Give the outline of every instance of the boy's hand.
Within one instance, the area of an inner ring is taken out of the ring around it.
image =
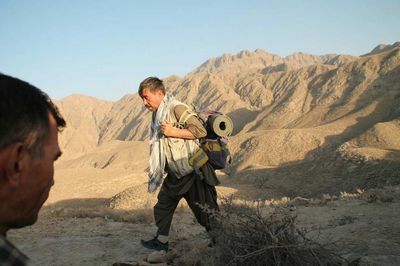
[[[173,136],[173,132],[175,129],[169,122],[165,121],[161,124],[161,132],[162,132],[164,136],[169,137]]]

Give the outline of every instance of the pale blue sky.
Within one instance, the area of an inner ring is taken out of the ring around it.
[[[381,43],[391,44],[400,40],[400,0],[326,0],[258,1],[254,0],[240,1],[207,1],[172,0],[166,1],[143,1],[59,0],[0,0],[0,72],[23,79],[44,90],[53,98],[58,99],[74,93],[89,95],[102,99],[117,100],[126,94],[136,92],[139,82],[151,74],[162,78],[172,75],[185,75],[208,59],[227,53],[235,54],[243,50],[253,50],[260,48],[283,57],[298,51],[314,54],[324,54],[331,53],[360,55],[368,52]]]

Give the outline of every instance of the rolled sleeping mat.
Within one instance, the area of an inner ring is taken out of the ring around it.
[[[231,135],[233,130],[233,123],[231,119],[228,116],[224,115],[212,115],[208,118],[208,122],[209,126],[216,135],[220,137],[225,137]]]

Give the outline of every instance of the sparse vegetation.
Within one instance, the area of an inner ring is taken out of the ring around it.
[[[256,207],[244,204],[240,205],[234,204],[232,198],[223,200],[221,212],[213,214],[215,219],[216,228],[212,233],[216,240],[216,244],[212,260],[206,258],[202,260],[202,264],[207,265],[340,265],[345,261],[340,256],[336,255],[328,249],[315,241],[308,238],[306,232],[296,227],[295,220],[297,218],[282,208],[268,207],[262,203],[257,203]]]

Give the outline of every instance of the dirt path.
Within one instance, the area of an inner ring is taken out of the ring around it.
[[[54,265],[58,266],[71,265],[111,265],[118,262],[144,261],[152,251],[140,246],[140,240],[154,236],[156,229],[153,223],[126,222],[116,221],[108,217],[103,212],[97,207],[85,214],[81,211],[73,213],[69,210],[70,206],[66,206],[59,214],[57,209],[46,207],[42,210],[38,222],[33,226],[17,230],[10,231],[9,238],[17,246],[31,259],[31,265],[35,266],[44,265]],[[178,252],[175,247],[183,248],[185,242],[190,244],[202,242],[206,243],[206,237],[205,230],[195,222],[194,218],[187,208],[179,207],[174,218],[170,238],[172,252]],[[92,217],[73,217],[74,214],[87,215]],[[113,218],[120,219],[122,215],[118,214]],[[149,221],[153,217],[148,217]]]
[[[54,218],[47,220],[43,219],[31,229],[25,229],[11,235],[13,242],[25,252],[32,259],[32,265],[111,265],[115,262],[133,260],[140,260],[146,257],[148,251],[140,246],[139,240],[150,234],[152,226],[144,224],[137,224],[116,222],[102,218]]]
[[[152,224],[152,210],[109,210],[109,199],[80,199],[82,200],[61,201],[53,205],[47,205],[41,212],[39,221],[34,226],[9,232],[9,237],[18,247],[32,259],[32,265],[111,265],[116,262],[141,261],[152,252],[140,246],[140,239],[146,239],[155,232],[155,228]],[[306,199],[310,201],[285,202],[281,205],[297,216],[298,226],[312,231],[309,236],[318,237],[320,243],[336,243],[336,252],[352,261],[363,256],[365,260],[378,260],[378,265],[396,265],[400,260],[400,222],[400,186],[349,195],[344,195],[340,198],[316,199]],[[170,238],[172,251],[177,256],[174,265],[182,265],[182,260],[189,265],[201,259],[202,254],[206,248],[207,237],[203,228],[196,223],[194,218],[186,206],[181,205],[175,214]],[[248,196],[255,194],[249,186],[244,186],[240,191]],[[135,206],[135,203],[127,203],[125,207]]]

